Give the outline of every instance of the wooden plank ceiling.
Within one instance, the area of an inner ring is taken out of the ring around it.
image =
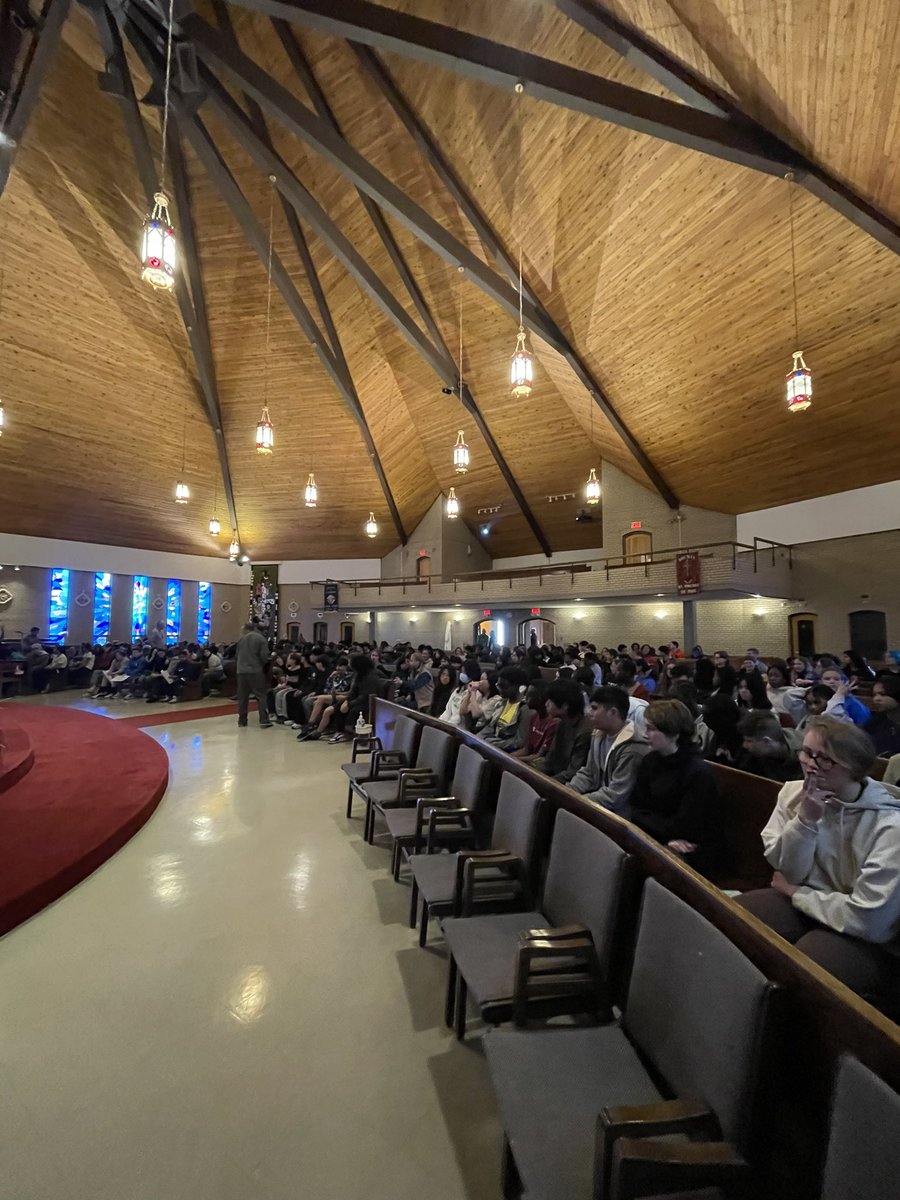
[[[785,412],[782,383],[794,348],[787,183],[401,58],[384,60],[507,247],[523,253],[526,279],[588,365],[681,502],[736,513],[896,477],[900,426],[892,417],[900,384],[900,259],[803,190],[795,196],[801,340],[815,378],[815,407],[800,416]],[[0,444],[0,506],[6,531],[205,553],[216,487],[225,551],[227,524],[214,447],[176,303],[140,284],[134,251],[143,210],[141,189],[116,101],[98,90],[95,73],[102,64],[91,21],[76,8],[0,205],[3,258],[0,365],[8,426]],[[244,548],[257,559],[384,554],[398,541],[359,429],[275,290],[266,368],[266,274],[192,152],[188,158],[224,425]],[[900,220],[897,132],[900,109],[900,38],[894,0],[760,0],[635,0],[614,9],[733,96],[741,107]],[[455,356],[462,300],[466,380],[554,550],[596,545],[596,531],[574,524],[576,503],[548,505],[547,494],[581,490],[589,467],[605,459],[644,480],[640,470],[559,354],[536,342],[537,384],[529,401],[511,398],[506,380],[516,322],[396,222],[388,221]],[[470,417],[321,242],[310,243],[370,429],[409,533],[437,495],[455,483],[469,524],[480,525],[477,508],[502,504],[486,542],[495,554],[533,553],[538,547]],[[344,43],[295,30],[349,142],[491,267],[486,250]],[[537,0],[391,0],[391,6],[480,34],[657,94],[667,93],[549,5]],[[414,309],[353,188],[338,172],[270,121],[275,147],[414,318]],[[266,19],[233,6],[231,13],[242,49],[306,103],[307,99]],[[272,188],[224,128],[204,108],[202,115],[260,221],[267,225]],[[275,247],[312,312],[315,305],[276,199]],[[277,453],[265,460],[252,447],[267,371]],[[472,450],[473,469],[461,482],[452,474],[451,447],[461,427]],[[172,503],[185,438],[191,505]],[[316,472],[321,506],[306,511],[301,492],[310,469]],[[379,517],[380,537],[370,543],[361,530],[370,509]],[[156,149],[156,116],[144,109]]]

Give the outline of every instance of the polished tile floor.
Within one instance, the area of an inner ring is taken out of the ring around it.
[[[386,851],[362,843],[359,821],[346,822],[340,771],[347,748],[300,744],[283,728],[238,730],[231,715],[154,727],[150,732],[170,753],[173,782],[156,815],[130,843],[75,890],[0,941],[0,1199],[9,1200],[477,1200],[499,1196],[500,1131],[478,1044],[459,1046],[442,1024],[445,960],[438,949],[420,950],[405,923],[408,893],[388,876]]]

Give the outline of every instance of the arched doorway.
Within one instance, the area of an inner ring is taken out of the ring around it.
[[[430,578],[431,574],[431,561],[430,557],[426,555],[421,555],[416,560],[416,576],[418,580],[426,580]]]
[[[646,531],[632,531],[622,536],[622,551],[626,565],[638,565],[647,562],[652,554],[652,534]]]
[[[517,629],[517,643],[528,647],[531,643],[532,632],[534,632],[537,645],[555,644],[556,636],[556,625],[554,621],[538,617],[531,617],[519,623]]]
[[[507,633],[506,624],[502,619],[486,618],[474,624],[473,633],[476,647],[487,646],[498,647],[505,647]],[[488,639],[487,643],[483,642],[484,636]],[[482,639],[481,646],[479,644],[480,635]]]
[[[816,653],[816,614],[810,613],[798,613],[790,615],[789,622],[791,654],[798,655],[808,658],[813,658]]]
[[[849,614],[850,640],[850,648],[866,659],[879,661],[884,659],[887,649],[886,614],[881,610],[857,610]]]

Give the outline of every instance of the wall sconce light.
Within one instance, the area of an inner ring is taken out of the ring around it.
[[[667,616],[667,611],[664,609],[657,609],[654,614],[655,618],[661,620],[665,619]]]

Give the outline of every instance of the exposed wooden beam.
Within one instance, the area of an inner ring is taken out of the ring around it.
[[[722,92],[634,26],[622,20],[595,0],[549,0],[560,12],[589,32],[637,69],[647,74],[692,107],[720,116],[733,116],[737,111],[737,106]]]
[[[900,225],[890,217],[806,155],[792,148],[760,122],[744,113],[736,102],[639,30],[616,17],[595,0],[552,0],[557,8],[597,37],[632,64],[648,74],[694,107],[722,114],[763,143],[776,147],[782,158],[796,157],[796,164],[792,169],[796,182],[894,253],[900,253]]]
[[[339,260],[343,263],[379,307],[392,321],[446,386],[455,390],[458,386],[458,370],[438,331],[439,342],[434,343],[421,331],[327,215],[319,207],[276,152],[259,138],[247,117],[228,94],[211,77],[203,76],[210,89],[210,103],[235,137],[262,169],[275,176],[277,186],[304,217],[310,212],[316,230]],[[477,423],[497,463],[543,552],[548,555],[552,552],[546,537],[479,411]],[[477,406],[469,393],[470,410],[475,417]]]
[[[366,192],[357,187],[357,194],[405,287],[432,341],[439,345],[442,339],[425,299],[379,207]],[[344,137],[343,132],[321,87],[293,32],[285,22],[273,21],[272,24],[290,62],[308,94],[318,115],[329,124],[339,137]]]
[[[479,235],[505,269],[512,269],[514,279],[518,270],[509,260],[497,234],[449,163],[432,136],[399,88],[388,69],[368,47],[353,45],[358,60],[368,72],[433,169],[457,201]],[[556,329],[562,355],[658,492],[672,508],[678,508],[678,499],[622,419],[602,387],[575,348],[540,302],[532,296],[532,301],[547,325]]]
[[[0,195],[2,195],[9,177],[15,155],[22,141],[30,118],[36,105],[42,85],[55,55],[59,42],[62,29],[69,12],[70,0],[46,0],[38,26],[33,35],[34,40],[24,59],[13,102],[6,110],[6,116],[0,131]]]
[[[159,182],[146,131],[135,94],[132,79],[119,28],[110,10],[99,0],[86,5],[92,15],[106,62],[106,71],[100,77],[100,88],[117,99],[131,146],[147,206],[151,205]],[[176,299],[194,360],[202,397],[215,442],[228,514],[233,529],[240,530],[224,432],[201,281],[199,285],[203,317],[199,320],[183,273],[178,269],[175,282]],[[178,204],[179,217],[188,227],[188,237],[196,258],[196,244],[188,195],[185,191],[186,218]],[[177,150],[180,160],[180,144]],[[180,186],[176,176],[176,188]]]
[[[390,72],[370,47],[354,43],[349,44],[358,61],[393,108],[395,113],[426,160],[441,180],[502,271],[513,284],[518,286],[518,265],[506,249],[481,209],[461,180],[434,137],[411,107]],[[523,279],[523,293],[533,303],[538,303],[535,295]]]
[[[288,228],[304,268],[326,334],[349,396],[351,413],[360,425],[363,438],[401,544],[406,546],[408,537],[400,512],[388,480],[347,361],[341,340],[296,211],[280,190],[279,196]],[[274,149],[263,112],[252,96],[244,96],[250,121],[258,137],[270,150]],[[221,0],[213,0],[213,8],[224,35],[237,47],[237,40],[226,4]]]
[[[521,84],[526,95],[691,149],[775,175],[781,175],[797,166],[796,154],[784,160],[781,143],[749,134],[727,118],[706,112],[459,30],[362,0],[343,0],[336,6],[332,0],[234,0],[242,6],[386,52],[396,53],[509,91]]]
[[[323,121],[249,58],[227,46],[221,35],[195,14],[181,23],[185,33],[194,41],[200,57],[208,64],[226,71],[245,91],[249,91],[262,107],[329,162],[342,174],[367,193],[387,212],[415,233],[417,237],[453,266],[459,267],[517,322],[519,313],[518,292],[378,170]],[[526,300],[523,309],[525,325],[562,353],[557,330],[548,326],[534,305]]]

